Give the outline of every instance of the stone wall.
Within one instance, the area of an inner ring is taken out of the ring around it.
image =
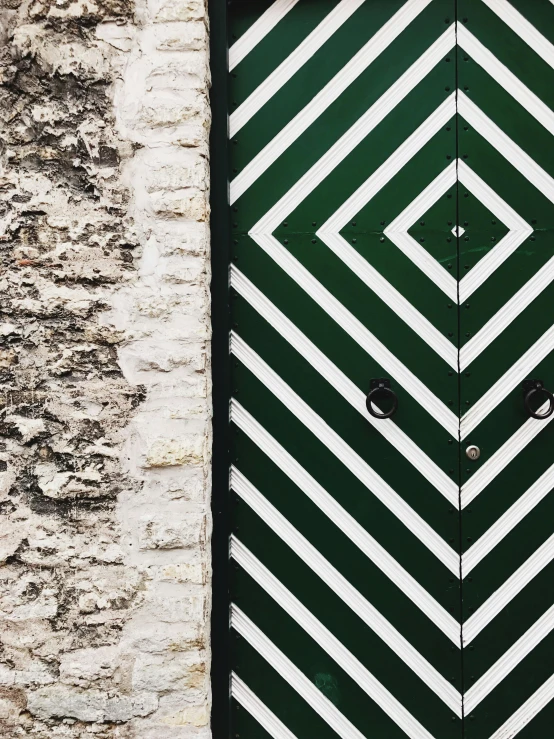
[[[209,131],[207,21],[205,0],[146,0],[135,8],[129,0],[3,0],[0,16],[0,244],[2,256],[0,338],[1,402],[0,493],[0,737],[137,737],[153,739],[209,737],[210,451],[211,447],[209,330],[208,137]]]

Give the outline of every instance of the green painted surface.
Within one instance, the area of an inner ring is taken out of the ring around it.
[[[517,735],[524,739],[541,739],[551,734],[552,703],[538,711],[532,704],[553,674],[554,633],[547,628],[536,637],[554,602],[554,545],[549,555],[554,507],[548,473],[554,462],[554,423],[516,445],[530,425],[523,405],[522,380],[537,377],[554,390],[554,357],[549,349],[535,362],[526,353],[546,340],[553,323],[554,286],[548,261],[554,258],[554,6],[550,0],[430,0],[403,30],[386,37],[386,28],[417,2],[367,0],[300,64],[301,46],[317,36],[342,5],[335,1],[299,0],[230,74],[230,126],[291,63],[296,68],[232,137],[230,156],[233,281],[231,326],[235,350],[231,357],[233,404],[268,436],[232,416],[230,460],[266,507],[263,517],[232,487],[230,533],[289,592],[289,601],[234,562],[229,598],[284,657],[279,671],[269,665],[254,638],[232,632],[232,669],[275,718],[270,727],[233,697],[231,735],[252,739],[288,730],[297,739],[340,736],[494,739]],[[397,95],[388,113],[349,149],[340,148],[399,81],[456,21],[492,61],[488,70],[452,38],[410,91]],[[471,279],[512,240],[509,210],[532,231],[460,305],[423,272],[417,258],[430,260],[448,280]],[[396,246],[386,228],[458,159],[494,194],[492,200],[455,177],[407,224],[408,252]],[[399,400],[392,438],[369,422],[363,401],[372,378],[389,377]],[[462,649],[423,613],[410,581],[466,636],[501,591],[509,594],[495,614]],[[505,315],[504,325],[461,372],[439,355],[424,333],[406,323],[405,305],[462,358]],[[335,230],[341,249],[387,281],[382,296],[331,249],[320,229],[349,201],[356,203]],[[338,640],[366,674],[365,686],[334,656],[328,639],[310,636],[291,603],[307,609],[321,629]],[[270,3],[230,2],[230,43],[250,32]],[[524,367],[462,441],[454,430],[482,406],[482,397],[520,362]],[[354,57],[379,38],[388,38],[372,63],[354,73],[338,98],[321,102]],[[380,637],[345,601],[341,577],[401,640]],[[502,533],[462,582],[433,551],[433,540],[455,563],[468,562],[494,528]],[[496,679],[492,670],[528,631],[531,645]],[[294,688],[291,669],[300,671],[323,702],[316,708]],[[438,108],[457,90],[452,112],[425,141],[424,131]],[[462,92],[493,127],[484,136],[471,114],[456,113]],[[293,479],[291,463],[309,489],[338,504],[335,520]],[[437,688],[408,665],[412,648],[443,687]],[[466,698],[464,717],[456,716],[444,697],[449,685]],[[419,129],[421,139],[389,177],[387,169]],[[547,481],[517,520],[513,519],[528,490],[538,490],[541,476]],[[541,273],[545,279],[521,310],[514,295],[531,290]],[[355,531],[366,531],[374,544],[373,559],[365,553]],[[473,485],[490,469],[494,469],[471,503],[464,502]],[[309,547],[323,558],[328,577],[315,573]],[[303,546],[286,544],[280,522],[284,521]],[[436,408],[453,415],[454,434],[441,423]],[[542,33],[542,57],[529,43],[529,33]],[[417,382],[433,395],[436,410],[425,406]],[[481,458],[471,462],[464,453],[470,443],[480,447]],[[316,181],[314,173],[336,151],[342,152]],[[262,219],[280,202],[284,203],[270,227]],[[299,121],[317,104],[319,113],[299,130]],[[407,578],[393,583],[386,561]],[[235,187],[247,175],[251,184],[236,198]],[[356,197],[373,177],[372,197]],[[304,177],[301,194],[291,201],[290,194]],[[532,568],[542,546],[545,561]],[[321,434],[307,428],[316,417]],[[518,570],[525,582],[513,587]],[[286,144],[270,157],[286,133]],[[394,293],[408,301],[399,308]]]

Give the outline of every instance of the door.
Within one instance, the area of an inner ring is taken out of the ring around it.
[[[554,196],[553,112],[554,6],[546,0],[235,0],[229,4],[231,268],[230,535],[231,733],[244,738],[417,738],[547,736],[554,683],[549,635],[554,616],[551,564],[554,541],[549,494],[554,472],[550,415],[548,393],[554,382],[550,356],[552,244],[549,234]]]
[[[540,379],[548,389],[554,388],[554,309],[554,143],[554,4],[540,0],[458,0],[459,225],[467,230],[460,236],[460,322],[461,478],[465,735],[472,738],[511,737],[530,739],[551,736],[554,719],[554,607],[554,427],[550,425],[551,416],[535,421],[524,408],[524,383]],[[546,394],[537,391],[530,396],[531,411],[550,412]],[[463,453],[472,443],[481,449],[481,457],[473,463]]]

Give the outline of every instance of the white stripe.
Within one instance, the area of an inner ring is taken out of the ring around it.
[[[458,436],[459,421],[455,414],[384,345],[356,318],[285,248],[272,236],[267,235],[252,236],[256,242],[320,307],[389,374],[439,423],[453,436]]]
[[[491,274],[533,233],[532,227],[474,172],[463,160],[458,160],[458,177],[461,183],[472,192],[475,197],[509,228],[510,232],[492,249],[478,263],[467,276],[461,279],[459,287],[459,302],[461,303],[468,299],[473,292],[486,281]]]
[[[528,418],[524,423],[461,488],[461,507],[464,508],[472,502],[497,475],[538,435],[550,422],[554,418],[554,414],[543,420]],[[547,400],[537,411],[541,414],[548,410],[551,401]]]
[[[547,198],[554,203],[554,179],[549,175],[513,141],[481,110],[459,89],[458,94],[458,111],[476,130],[489,143],[500,152],[503,156]]]
[[[229,71],[231,71],[249,54],[298,2],[300,0],[276,0],[272,4],[233,45],[229,48]]]
[[[350,246],[340,234],[334,233],[326,233],[319,231],[318,234],[323,242],[387,305],[424,341],[452,368],[458,370],[458,352],[456,347],[437,329],[358,252]]]
[[[456,184],[457,178],[456,170],[458,165],[455,160],[449,165],[421,192],[417,196],[385,229],[385,233],[392,232],[407,232],[421,216],[425,212],[437,202],[437,200],[445,194],[449,188]],[[345,226],[344,216],[335,221],[333,225],[340,230]],[[434,133],[439,129],[435,126]],[[440,124],[444,123],[444,119]],[[349,211],[346,215],[350,215]]]
[[[475,404],[464,416],[461,423],[461,439],[466,438],[489,414],[501,402],[505,399],[506,395],[520,384],[526,377],[554,348],[554,325],[538,339],[517,361]]]
[[[453,573],[459,574],[459,560],[455,552],[377,473],[345,443],[343,439],[334,431],[254,352],[233,332],[231,339],[231,351],[263,384],[267,386],[286,407],[367,487],[370,492],[374,495]]]
[[[359,144],[397,105],[401,99],[426,76],[443,56],[445,49],[450,49],[452,36],[450,33],[445,44],[443,36],[417,61],[409,80],[405,81],[401,89],[395,90],[394,98],[387,97],[393,88],[382,98],[363,115],[325,154],[270,210],[251,230],[252,234],[271,234],[282,220],[299,206]],[[409,150],[407,161],[444,125],[456,114],[456,94],[452,93],[445,100],[397,151],[397,156]],[[334,220],[330,220],[325,226],[323,230],[330,232],[339,230],[349,219],[350,210],[344,215],[337,216],[341,223],[338,229],[333,227]],[[356,215],[357,199],[353,204],[352,215]]]
[[[234,468],[231,475],[231,487],[266,523],[378,637],[454,712],[461,717],[461,695],[398,631],[389,621],[350,584],[251,484]],[[263,589],[335,659],[332,649],[328,645],[330,639],[321,632],[315,635],[312,622],[318,623],[315,618],[265,567],[234,535],[231,539],[231,555]],[[460,625],[455,623],[457,640],[456,645],[460,647]],[[352,672],[345,665],[341,666],[352,676]]]
[[[554,46],[518,11],[506,0],[481,0],[494,12],[536,53],[550,66],[554,69]]]
[[[487,531],[477,541],[462,557],[462,577],[464,578],[531,512],[552,490],[554,486],[554,465],[551,465],[541,476]]]
[[[345,510],[234,398],[231,402],[231,419],[294,483],[360,550],[366,556],[444,633],[450,635],[456,628],[459,636],[459,625],[437,601]]]
[[[486,601],[473,616],[468,619],[463,626],[462,633],[464,647],[471,643],[476,636],[505,608],[507,604],[521,592],[526,585],[530,583],[535,576],[554,559],[554,533],[515,573],[493,594]]]
[[[516,735],[551,701],[554,696],[554,675],[553,675],[492,735],[489,739],[512,739]]]
[[[554,256],[477,332],[472,340],[461,349],[460,356],[460,367],[462,371],[469,366],[482,351],[488,346],[549,286],[554,279]]]
[[[297,739],[277,717],[248,687],[234,672],[231,675],[231,689],[232,695],[241,706],[250,713],[265,731],[274,739]]]
[[[486,48],[463,24],[457,23],[457,40],[459,45],[497,82],[528,112],[554,136],[554,112],[515,75]]]
[[[467,714],[473,711],[479,703],[497,687],[512,671],[554,628],[554,605],[485,673],[465,694],[464,699],[464,709]]]
[[[421,215],[425,212],[456,183],[456,162],[453,162],[422,191],[400,214],[384,231],[385,235],[430,279],[454,302],[458,303],[458,283],[435,258],[409,234],[408,230]]]
[[[350,61],[256,156],[231,183],[231,203],[237,200],[327,109],[355,80],[359,75],[373,63],[430,2],[430,0],[409,0],[397,12],[368,42]],[[391,111],[419,80],[411,83],[399,99],[398,94],[401,87],[406,87],[406,80],[416,76],[413,69],[422,64],[419,60],[369,110],[373,110],[372,116],[378,111]],[[455,44],[454,25],[447,30],[450,42],[450,48]],[[388,98],[396,100],[392,106],[387,102]],[[380,112],[379,121],[387,113]],[[364,118],[370,114],[368,110]],[[435,62],[439,61],[440,53]]]
[[[452,479],[390,419],[377,420],[367,412],[365,394],[343,373],[274,305],[236,268],[232,267],[231,284],[250,304],[334,389],[380,433],[454,506],[458,507],[459,489]]]
[[[344,225],[360,212],[382,188],[390,182],[401,170],[432,138],[452,117],[456,112],[454,92],[398,147],[395,151],[345,202],[321,228],[320,232],[338,233]],[[455,183],[455,168],[450,166],[440,175],[447,181],[451,180]],[[386,234],[392,229],[392,224],[384,230]],[[441,186],[445,183],[438,179]]]
[[[342,739],[366,739],[351,723],[315,686],[261,631],[242,611],[235,603],[231,605],[231,625],[274,669],[308,704]]]
[[[230,117],[230,136],[232,137],[279,91],[340,28],[354,13],[363,4],[364,0],[342,0],[286,59],[275,69],[237,109]]]

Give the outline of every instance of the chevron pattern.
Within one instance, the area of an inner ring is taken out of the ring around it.
[[[525,415],[521,383],[536,376],[554,388],[554,2],[550,0],[308,0],[234,0],[230,4],[230,198],[233,230],[231,355],[234,391],[231,400],[231,659],[232,733],[245,739],[396,738],[542,739],[552,733],[554,686],[554,425]],[[376,420],[365,408],[370,378],[389,377],[400,401],[393,420]],[[468,461],[464,451],[470,443],[482,449],[479,461]]]

